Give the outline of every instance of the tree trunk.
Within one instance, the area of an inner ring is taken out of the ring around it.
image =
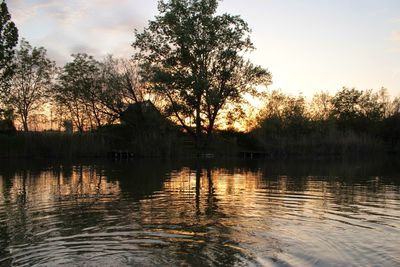
[[[196,152],[199,153],[201,149],[202,138],[201,123],[200,111],[200,107],[199,105],[196,109],[196,141],[195,139]]]
[[[26,133],[27,132],[29,131],[27,114],[24,112],[25,113],[21,114],[21,117],[23,125],[23,129]]]
[[[200,213],[200,196],[201,190],[200,192],[201,186],[201,173],[202,171],[200,167],[198,165],[196,168],[196,186],[195,184],[196,190],[195,198],[196,206],[196,215],[199,215]]]

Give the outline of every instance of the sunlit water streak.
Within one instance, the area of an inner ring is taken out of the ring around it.
[[[400,171],[388,176],[350,171],[350,176],[330,169],[336,167],[327,165],[323,172],[332,174],[318,175],[322,171],[282,170],[273,170],[274,165],[249,167],[243,162],[240,167],[210,165],[143,163],[52,165],[36,168],[10,168],[0,167],[0,266],[174,266],[178,265],[215,266],[400,266]]]

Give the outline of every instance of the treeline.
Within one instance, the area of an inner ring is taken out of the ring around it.
[[[73,54],[73,60],[59,70],[46,56],[45,48],[32,48],[26,41],[22,41],[16,53],[16,66],[7,100],[3,99],[3,123],[8,120],[12,123],[19,120],[24,131],[29,131],[29,118],[39,112],[46,112],[44,121],[53,123],[54,129],[82,134],[75,136],[58,136],[54,133],[42,134],[26,134],[15,137],[1,137],[3,156],[32,156],[39,155],[53,157],[74,157],[79,156],[100,157],[106,155],[107,151],[126,148],[142,156],[177,156],[194,151],[185,144],[189,138],[168,120],[168,115],[155,106],[149,111],[140,105],[150,99],[157,103],[156,96],[145,87],[140,79],[138,66],[131,60],[114,59],[110,56],[101,62],[86,54]],[[296,156],[309,156],[369,155],[373,153],[399,152],[400,138],[400,98],[391,99],[384,87],[378,91],[343,88],[334,95],[323,92],[316,94],[310,101],[303,97],[286,95],[281,91],[271,91],[264,95],[262,108],[255,117],[247,120],[250,131],[242,134],[236,129],[219,131],[209,149],[225,155],[233,155],[242,150],[265,151],[270,158],[278,158]],[[135,103],[140,104],[136,107],[127,108]],[[33,70],[28,67],[37,65]]]
[[[114,59],[111,55],[101,62],[86,54],[72,54],[73,61],[69,62],[62,68],[57,68],[55,63],[47,57],[46,49],[31,46],[26,40],[22,40],[15,54],[13,74],[8,83],[8,87],[3,91],[2,104],[2,115],[4,119],[18,122],[22,129],[27,132],[36,121],[31,120],[41,113],[41,128],[45,128],[64,129],[74,130],[80,132],[96,130],[100,127],[118,122],[122,114],[130,104],[141,102],[151,97],[139,81],[137,73],[137,66],[130,60]]]
[[[320,155],[351,155],[366,156],[372,153],[398,153],[400,149],[400,98],[391,99],[384,87],[378,91],[368,90],[364,91],[345,87],[334,95],[323,92],[315,95],[310,102],[300,95],[296,97],[286,95],[280,91],[273,91],[265,96],[265,104],[256,121],[257,125],[243,141],[243,146],[255,149],[267,151],[273,156],[283,157],[293,155],[308,155],[314,157]]]
[[[19,38],[18,29],[12,20],[5,1],[0,1],[0,121],[0,130],[12,130],[14,122],[23,131],[51,129],[66,129],[80,132],[93,131],[103,126],[119,122],[123,112],[127,109],[130,104],[140,103],[150,99],[154,103],[162,103],[155,99],[156,95],[154,92],[150,94],[140,79],[138,72],[137,60],[116,59],[111,56],[99,61],[84,53],[72,54],[72,60],[62,67],[58,67],[54,61],[49,58],[45,48],[31,46],[27,40]]]
[[[121,149],[132,151],[141,156],[157,156],[168,157],[199,152],[232,155],[244,150],[262,151],[269,157],[336,155],[365,155],[399,152],[400,124],[400,98],[391,99],[385,88],[378,91],[344,88],[334,95],[322,92],[308,100],[301,96],[286,95],[280,91],[273,91],[262,94],[256,89],[260,86],[269,86],[272,77],[268,70],[249,62],[242,54],[255,48],[249,38],[250,27],[238,16],[216,14],[218,1],[212,0],[195,1],[160,1],[159,14],[142,33],[137,33],[133,46],[138,50],[133,59],[117,59],[111,56],[98,60],[85,53],[74,54],[71,61],[59,68],[48,56],[44,47],[33,47],[24,38],[19,42],[18,30],[12,21],[5,2],[1,1],[0,28],[0,156],[33,156],[38,155],[51,157],[70,156],[103,156],[110,150]],[[246,100],[249,95],[261,99],[263,104],[261,109],[254,111]],[[31,130],[52,130],[39,133]],[[16,134],[16,126],[23,131]]]

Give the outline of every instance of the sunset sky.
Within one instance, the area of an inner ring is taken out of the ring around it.
[[[269,69],[273,75],[273,85],[269,88],[276,89],[280,88],[285,92],[296,95],[300,93],[309,96],[321,90],[335,92],[343,86],[365,89],[378,89],[383,86],[389,89],[392,96],[400,96],[400,0],[226,0],[220,3],[219,11],[241,15],[249,24],[252,29],[252,38],[257,50],[250,55],[252,61]],[[20,35],[36,46],[44,46],[48,51],[51,58],[61,65],[68,61],[71,53],[85,52],[100,58],[108,54],[124,57],[131,57],[135,51],[130,45],[134,39],[134,29],[142,30],[157,13],[157,0],[32,0],[7,0],[9,10],[20,31]]]

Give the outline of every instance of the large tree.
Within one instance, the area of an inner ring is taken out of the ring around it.
[[[15,67],[13,77],[11,81],[10,91],[7,97],[7,102],[14,110],[16,114],[20,119],[22,123],[24,131],[29,131],[29,118],[32,112],[41,108],[45,102],[46,97],[49,95],[49,91],[51,87],[55,71],[55,63],[48,58],[46,49],[42,47],[32,47],[27,41],[22,40],[19,48],[16,53],[14,63]]]
[[[250,30],[247,23],[239,17],[228,14],[216,15],[219,0],[160,0],[158,6],[159,14],[142,33],[137,32],[133,47],[137,49],[136,57],[139,61],[143,71],[142,75],[149,84],[151,88],[165,97],[168,101],[171,113],[184,129],[195,138],[197,149],[206,144],[214,129],[216,120],[221,110],[234,104],[240,105],[243,101],[246,94],[256,95],[256,85],[268,85],[271,81],[271,75],[266,69],[254,65],[244,58],[245,53],[255,49],[249,37]]]
[[[13,73],[13,59],[15,52],[15,48],[18,42],[18,31],[15,25],[11,20],[11,16],[6,5],[5,1],[1,1],[0,6],[0,100],[1,98],[0,104],[4,104],[5,97],[7,89],[9,89],[9,85],[8,83]]]

